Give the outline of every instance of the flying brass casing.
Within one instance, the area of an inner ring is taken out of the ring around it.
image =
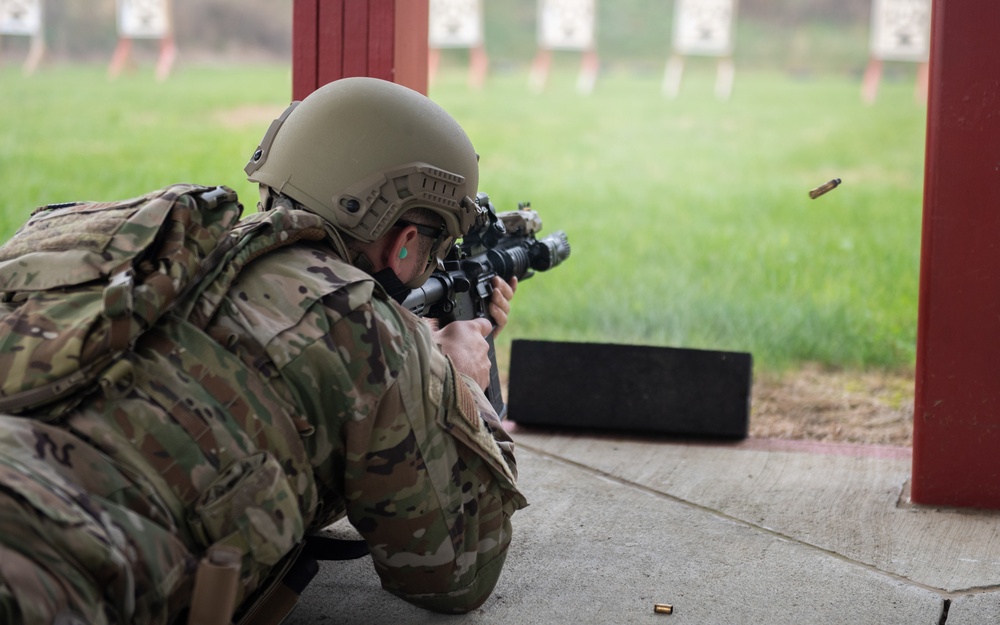
[[[810,199],[815,199],[823,195],[832,190],[841,184],[841,178],[835,178],[813,189],[809,193]]]

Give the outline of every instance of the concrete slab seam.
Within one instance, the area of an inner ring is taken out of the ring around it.
[[[919,588],[938,595],[942,600],[943,619],[945,618],[952,599],[1000,591],[1000,585],[987,587],[975,587],[951,591],[927,585],[843,555],[831,550],[773,530],[676,496],[631,481],[609,473],[546,451],[518,441],[517,445],[521,449],[556,462],[578,469],[595,476],[657,496],[736,524],[751,528],[773,537],[817,551],[849,564],[915,588]]]

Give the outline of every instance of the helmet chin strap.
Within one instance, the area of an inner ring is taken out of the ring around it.
[[[359,253],[352,259],[352,264],[363,271],[370,274],[382,287],[390,297],[398,303],[402,303],[410,293],[411,288],[404,284],[392,268],[388,267],[376,272],[373,265],[368,257],[363,253]]]
[[[392,268],[386,268],[373,274],[373,278],[382,286],[390,297],[398,303],[402,304],[412,290],[401,281]]]
[[[260,200],[258,204],[258,210],[261,212],[265,212],[271,210],[273,203],[273,198],[270,187],[259,183],[258,187]]]

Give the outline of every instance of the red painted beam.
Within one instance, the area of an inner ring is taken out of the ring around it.
[[[316,88],[318,78],[318,48],[319,0],[295,0],[293,7],[292,58],[292,88],[293,100],[299,100]]]
[[[1000,3],[933,0],[933,10],[926,152],[915,399],[912,498],[915,503],[982,508],[1000,508],[1000,56],[997,45],[1000,28]]]
[[[368,67],[369,11],[371,3],[367,0],[343,0],[343,30],[342,45],[343,49],[341,73],[338,77],[367,76]],[[374,32],[374,36],[378,37],[380,33]]]
[[[429,0],[293,0],[293,54],[292,91],[293,99],[300,100],[320,86],[337,79],[350,76],[371,76],[401,83],[423,93],[427,92]]]
[[[429,0],[395,0],[394,75],[394,81],[426,95],[428,91],[429,51],[428,41],[429,31]]]
[[[395,15],[396,11],[396,0],[370,0],[368,18],[369,32],[367,44],[367,75],[386,80],[394,80]]]
[[[317,62],[317,81],[308,92],[310,92],[322,85],[337,79],[343,76],[343,64],[347,45],[344,26],[345,14],[345,0],[316,0],[319,4],[319,10],[317,16],[317,42],[316,46]]]

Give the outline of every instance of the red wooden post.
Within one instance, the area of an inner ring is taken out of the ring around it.
[[[315,88],[317,83],[318,63],[319,59],[318,54],[318,0],[294,0],[293,7],[292,57],[292,95],[294,100],[300,100]]]
[[[353,76],[370,76],[394,81],[423,93],[427,93],[429,0],[293,0],[293,54],[292,99],[300,100],[320,86],[339,78]]]
[[[912,489],[911,496],[915,503],[1000,509],[1000,149],[1000,56],[997,52],[997,34],[1000,30],[1000,3],[934,0],[932,23],[916,380]]]
[[[394,71],[394,81],[426,95],[428,90],[428,52],[429,18],[429,0],[395,0],[395,40],[393,53]]]

